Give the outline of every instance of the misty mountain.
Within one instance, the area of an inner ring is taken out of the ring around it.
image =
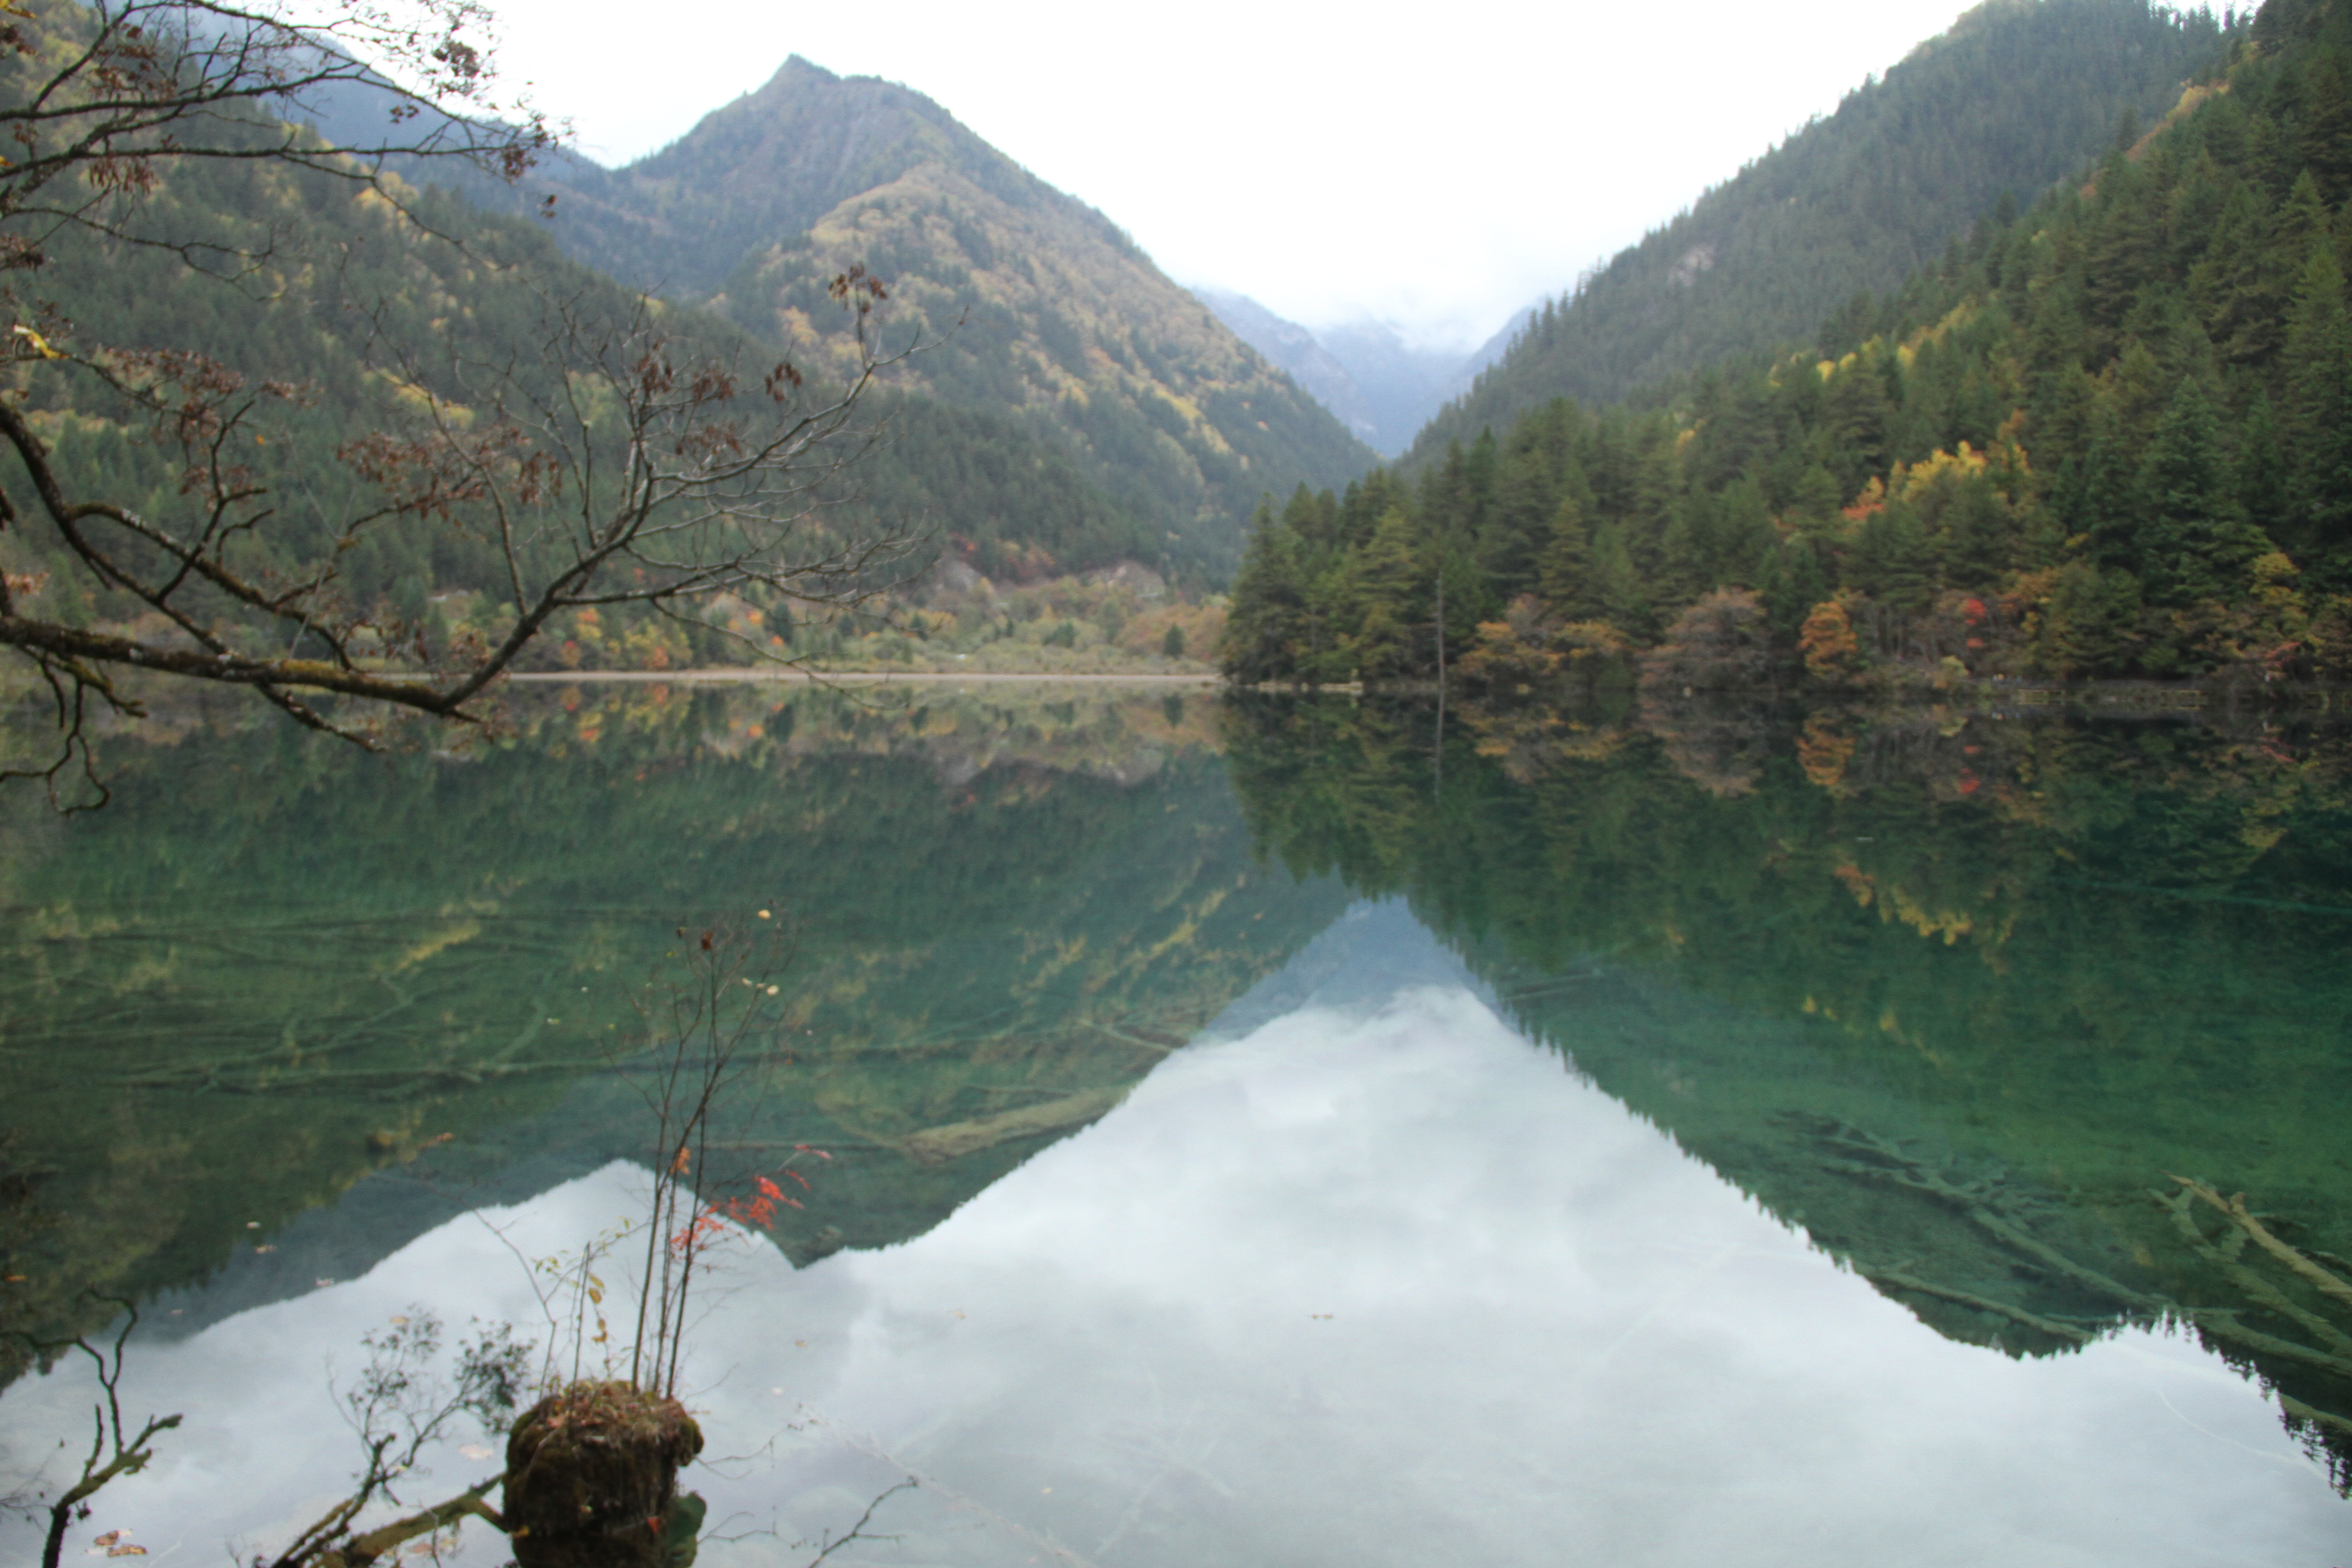
[[[1447,398],[1466,390],[1475,374],[1502,353],[1512,331],[1532,313],[1527,312],[1471,355],[1412,347],[1390,325],[1369,318],[1317,331],[1284,318],[1245,295],[1202,287],[1193,290],[1230,329],[1304,387],[1383,458],[1396,456]]]
[[[1461,362],[1444,390],[1443,396],[1449,400],[1469,391],[1478,375],[1507,353],[1517,340],[1540,319],[1540,305],[1525,307]]]

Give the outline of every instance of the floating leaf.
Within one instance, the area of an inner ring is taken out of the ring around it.
[[[95,1539],[93,1544],[98,1547],[106,1547],[113,1545],[124,1540],[130,1532],[119,1529],[105,1532]]]
[[[495,1450],[489,1447],[479,1443],[469,1443],[460,1446],[458,1452],[462,1458],[477,1461],[489,1458],[494,1456]]]

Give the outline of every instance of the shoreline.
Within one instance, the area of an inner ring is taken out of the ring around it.
[[[785,668],[734,667],[657,671],[615,671],[511,672],[506,679],[516,683],[548,684],[617,683],[744,684],[783,682],[872,686],[929,684],[995,685],[1020,684],[1221,688],[1227,684],[1223,677],[1213,672],[1113,674],[1062,672],[1028,673],[873,670],[851,671],[814,671]]]

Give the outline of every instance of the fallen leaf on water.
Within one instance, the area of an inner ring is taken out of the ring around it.
[[[258,1255],[273,1254],[276,1249],[273,1244],[265,1244],[255,1247],[254,1251]]]
[[[258,1229],[262,1227],[260,1222],[246,1222],[245,1228],[251,1229]]]
[[[331,1278],[319,1278],[314,1280],[314,1288],[325,1288],[332,1286],[334,1282]]]
[[[148,1554],[147,1549],[141,1544],[124,1543],[109,1548],[106,1555],[110,1558],[119,1557],[142,1556]]]
[[[114,1530],[104,1533],[95,1538],[93,1544],[98,1547],[105,1547],[113,1545],[125,1539],[129,1532],[123,1530]]]
[[[481,1460],[494,1457],[494,1449],[485,1445],[475,1443],[461,1445],[458,1450],[461,1457],[470,1460]]]

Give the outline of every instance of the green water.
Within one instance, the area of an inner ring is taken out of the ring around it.
[[[8,963],[0,988],[0,1152],[10,1173],[5,1235],[10,1316],[50,1334],[112,1310],[75,1305],[84,1290],[140,1299],[236,1265],[247,1299],[351,1275],[456,1205],[529,1186],[645,1150],[637,1101],[611,1072],[644,1028],[635,1004],[679,923],[769,907],[800,933],[786,1019],[792,1062],[755,1142],[820,1142],[838,1158],[832,1180],[780,1233],[795,1257],[919,1234],[1053,1131],[1084,1124],[1345,907],[1339,886],[1263,874],[1213,747],[1212,710],[1196,699],[1079,704],[1044,696],[908,702],[740,689],[670,694],[625,689],[519,703],[512,735],[460,757],[371,757],[273,727],[193,728],[170,746],[114,746],[112,806],[61,820],[26,795],[13,800],[1,885]],[[413,1176],[418,1190],[299,1258],[252,1254],[250,1226],[270,1234],[381,1171]],[[912,1136],[959,1128],[950,1162]]]
[[[2202,1243],[2184,1230],[2177,1176],[2249,1198],[2272,1230],[2344,1276],[2352,1254],[2352,734],[2264,719],[2089,721],[2011,712],[1786,720],[1690,706],[1590,721],[1515,713],[1474,723],[1440,752],[1429,714],[1344,705],[1243,703],[1229,716],[1230,762],[1258,840],[1298,875],[1339,875],[1359,892],[1394,892],[1462,952],[1525,1029],[1570,1051],[1580,1071],[1952,1337],[2017,1352],[2056,1351],[2116,1323],[2197,1310],[2214,1346],[2312,1408],[2298,1428],[2352,1482],[2352,1370],[2344,1310],[2202,1207]]]
[[[520,699],[506,733],[463,754],[371,758],[268,725],[189,716],[164,738],[111,743],[116,804],[69,821],[10,799],[0,869],[0,1246],[9,1325],[49,1335],[108,1321],[93,1292],[142,1301],[162,1345],[367,1271],[477,1203],[518,1204],[646,1151],[623,1067],[642,1027],[633,1005],[681,924],[768,908],[798,936],[781,1031],[743,1155],[815,1142],[836,1160],[776,1240],[793,1266],[912,1246],[1081,1129],[1112,1130],[1131,1090],[1212,1040],[1430,983],[1478,989],[1514,1030],[1914,1321],[1919,1351],[2060,1368],[2118,1332],[2163,1330],[2221,1358],[2335,1489],[2352,1481],[2352,1310],[2286,1258],[2352,1272],[2352,737],[2329,726],[2217,714],[2104,720],[2024,713],[1772,717],[1686,707],[1599,715],[1471,714],[1336,700],[937,693],[882,705],[791,689],[595,689]],[[1412,939],[1333,945],[1365,900],[1401,901]],[[2173,1178],[2245,1196],[2271,1250]]]

